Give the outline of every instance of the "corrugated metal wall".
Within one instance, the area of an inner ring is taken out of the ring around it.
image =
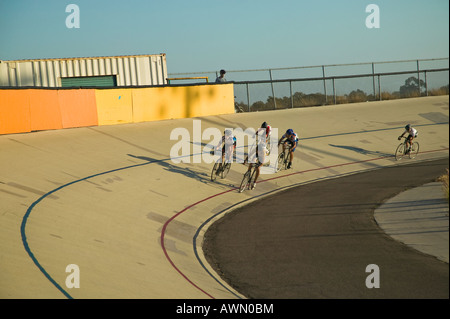
[[[57,59],[28,60],[8,61],[1,61],[0,66],[0,86],[21,87],[27,86],[44,87],[61,87],[61,78],[112,75],[116,75],[117,83],[118,86],[135,86],[158,85],[167,84],[167,67],[165,54],[160,54],[156,55],[148,55],[105,57],[81,58]]]

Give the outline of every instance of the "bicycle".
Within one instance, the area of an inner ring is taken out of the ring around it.
[[[253,165],[252,169],[249,170],[245,173],[240,185],[239,189],[239,193],[242,193],[246,188],[250,190],[250,188],[253,184],[255,182],[256,172],[259,167],[260,165],[261,167],[261,163],[258,160],[258,163],[254,164]]]
[[[211,181],[215,181],[217,177],[219,174],[222,179],[226,177],[231,167],[231,162],[227,162],[224,164],[222,163],[222,159],[224,158],[219,158],[214,165],[211,174]],[[213,150],[209,153],[212,155],[214,155],[214,150]]]
[[[225,163],[226,164],[221,163],[221,159],[218,159],[214,165],[211,174],[211,181],[215,181],[219,174],[222,179],[226,177],[231,167],[231,162]]]
[[[401,160],[404,156],[409,155],[409,158],[412,159],[416,158],[419,151],[419,143],[416,141],[413,142],[409,151],[406,142],[407,141],[406,137],[401,137],[405,139],[402,143],[400,143],[396,149],[395,154],[395,158],[397,161]]]
[[[291,146],[284,144],[283,145],[283,150],[279,155],[277,159],[276,168],[276,172],[279,172],[284,167],[285,171],[286,170],[289,163],[290,157],[290,152]]]

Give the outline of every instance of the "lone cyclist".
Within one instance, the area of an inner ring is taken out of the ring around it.
[[[407,138],[406,139],[407,153],[410,153],[413,140],[418,135],[418,131],[415,129],[409,124],[408,123],[405,127],[405,131],[398,137],[398,140],[402,140],[400,139],[407,133],[409,134]]]
[[[290,152],[289,150],[290,158],[287,169],[290,169],[292,164],[294,154],[293,153],[295,150],[298,144],[298,136],[292,129],[288,129],[285,134],[281,137],[278,143],[278,147],[282,142],[284,140],[283,144],[283,148],[285,144],[289,144],[290,146]]]

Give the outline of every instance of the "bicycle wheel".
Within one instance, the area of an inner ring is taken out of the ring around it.
[[[231,165],[231,163],[226,163],[225,165],[224,163],[223,170],[221,172],[221,177],[222,179],[226,177],[230,169]]]
[[[213,167],[211,174],[211,181],[215,181],[217,177],[217,170],[219,169],[220,165],[220,163],[218,162],[216,162]]]
[[[419,150],[419,143],[417,142],[413,142],[410,153],[409,154],[409,158],[413,159],[417,157]]]
[[[397,148],[395,152],[395,159],[398,161],[402,159],[405,154],[405,147],[406,147],[404,143],[401,143]]]
[[[249,171],[247,171],[244,175],[244,176],[241,182],[239,190],[239,193],[242,193],[245,189],[248,186],[251,175],[250,176],[251,172]]]
[[[283,167],[285,165],[284,152],[283,152],[279,154],[276,165],[277,165],[276,168],[276,172],[279,172]]]

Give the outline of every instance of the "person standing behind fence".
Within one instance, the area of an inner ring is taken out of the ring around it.
[[[222,83],[226,82],[226,80],[224,76],[225,76],[226,72],[226,71],[222,69],[221,71],[220,69],[220,76],[217,77],[215,82],[218,83]]]

